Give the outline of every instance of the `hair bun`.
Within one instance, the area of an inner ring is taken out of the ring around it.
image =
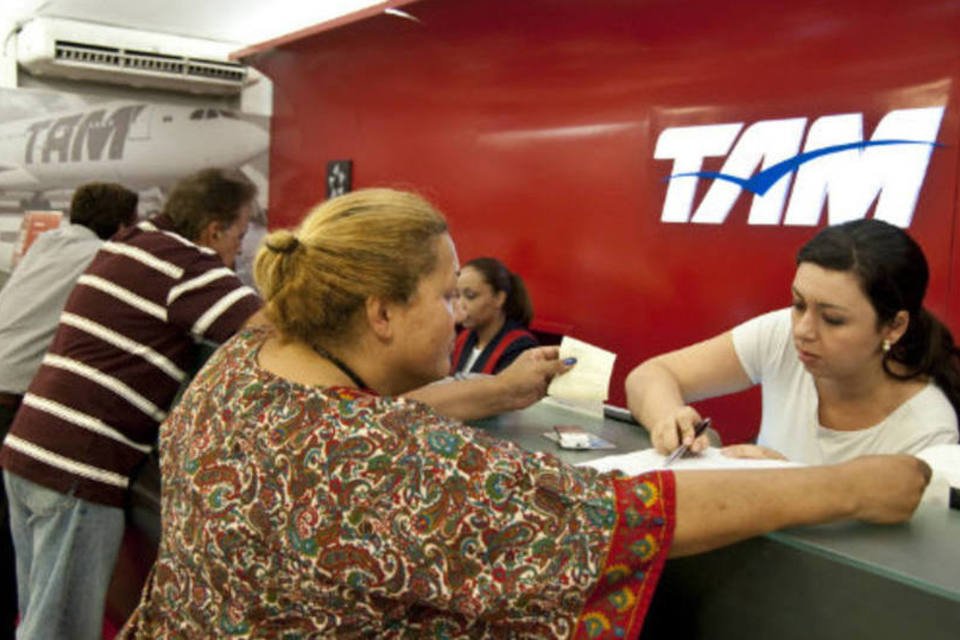
[[[267,238],[266,247],[273,252],[287,254],[294,252],[299,247],[300,243],[297,237],[289,230],[280,230],[273,233]]]

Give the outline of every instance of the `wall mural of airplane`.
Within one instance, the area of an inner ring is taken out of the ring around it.
[[[91,180],[115,181],[136,189],[170,185],[182,176],[207,166],[240,166],[268,149],[269,137],[265,129],[225,109],[156,104],[139,101],[114,101],[67,113],[47,114],[0,124],[0,190],[38,193],[58,189],[71,189]]]
[[[267,119],[243,116],[219,106],[179,105],[155,103],[142,100],[115,100],[0,122],[0,271],[8,270],[17,236],[22,211],[34,209],[66,209],[74,188],[90,181],[116,181],[141,192],[141,212],[161,207],[164,193],[180,178],[202,168],[213,166],[241,168],[260,188],[259,200],[262,207],[266,202],[266,171],[269,140]],[[265,218],[261,210],[258,222],[265,226]]]

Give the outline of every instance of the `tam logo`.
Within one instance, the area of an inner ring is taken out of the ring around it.
[[[141,104],[120,107],[108,116],[103,109],[93,110],[86,114],[74,114],[53,120],[46,120],[29,125],[24,160],[25,165],[69,162],[96,161],[103,159],[103,151],[107,149],[107,158],[111,160],[123,160],[124,149],[133,121],[146,106]]]
[[[865,217],[876,201],[874,217],[905,228],[910,225],[930,159],[945,107],[895,109],[881,119],[869,140],[864,140],[862,113],[830,115],[817,118],[807,127],[807,117],[760,121],[744,129],[744,123],[734,123],[666,128],[658,136],[654,158],[673,161],[660,221],[670,223],[723,224],[743,191],[753,196],[747,224],[807,226],[819,225],[825,204],[829,225]],[[727,156],[720,172],[702,171],[704,158]],[[694,211],[694,197],[699,179],[713,180]]]

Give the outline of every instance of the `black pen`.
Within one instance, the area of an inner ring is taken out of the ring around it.
[[[687,453],[690,445],[686,444],[682,444],[664,460],[663,467],[667,467],[673,462]],[[711,425],[711,418],[707,417],[696,424],[694,428],[694,440],[705,432],[705,430]]]

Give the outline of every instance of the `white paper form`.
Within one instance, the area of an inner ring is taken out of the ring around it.
[[[568,336],[564,336],[559,347],[559,356],[561,360],[573,357],[577,359],[577,363],[567,372],[553,378],[548,388],[548,395],[559,399],[576,403],[599,403],[602,411],[602,403],[608,398],[608,391],[616,354]]]
[[[930,466],[933,473],[930,481],[923,495],[922,501],[946,508],[949,504],[951,487],[960,488],[960,444],[940,444],[926,448],[915,455],[922,459]]]
[[[710,447],[700,454],[677,459],[668,468],[672,470],[744,469],[780,468],[804,466],[799,463],[781,460],[734,458],[724,455],[719,448]],[[601,472],[618,470],[628,475],[635,475],[662,468],[667,455],[660,453],[651,448],[624,454],[607,456],[581,463],[579,466],[591,467]]]

